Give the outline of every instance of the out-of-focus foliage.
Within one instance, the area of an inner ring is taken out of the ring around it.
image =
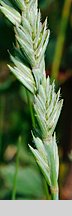
[[[58,1],[59,0],[50,1],[46,0],[44,1],[40,0],[39,3],[40,1],[40,5],[43,15],[44,18],[47,14],[48,16],[48,23],[49,23],[48,27],[49,27],[51,32],[50,36],[50,40],[47,51],[46,52],[46,62],[47,68],[50,68],[51,70],[51,66],[53,62],[55,51],[57,39],[58,35],[60,31],[60,25],[62,17],[63,9],[65,1],[64,0]],[[61,70],[71,69],[72,67],[72,59],[71,61],[72,57],[72,11],[70,6],[70,10],[68,20],[68,24],[66,29],[65,38],[65,43],[63,49],[63,54],[60,67]],[[44,5],[44,7],[41,6]],[[66,11],[68,9],[67,7]],[[66,12],[67,14],[67,11]],[[66,18],[67,20],[67,17]]]
[[[45,192],[42,184],[41,177],[39,174],[37,169],[29,166],[26,168],[27,167],[23,168],[19,167],[18,172],[17,180],[16,185],[17,198],[32,199],[40,199],[44,198],[45,194]],[[12,165],[8,165],[4,167],[1,167],[1,173],[0,171],[1,178],[3,181],[2,187],[0,191],[0,199],[3,192],[4,195],[4,192],[6,197],[6,194],[10,196],[11,196],[12,191],[13,187],[13,183],[15,168],[15,164]],[[5,180],[5,184],[4,182]]]
[[[54,3],[52,2],[56,0],[41,0],[39,1],[40,3],[41,9],[43,9],[43,10],[47,8],[45,7],[49,7],[51,3]]]

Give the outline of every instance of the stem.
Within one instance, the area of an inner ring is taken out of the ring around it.
[[[58,193],[52,193],[52,200],[59,200]]]
[[[51,194],[52,200],[59,200],[59,195],[58,184],[56,184],[56,186],[51,188]]]
[[[70,11],[72,0],[65,0],[64,6],[63,8],[62,17],[60,25],[60,30],[59,35],[57,41],[56,48],[55,52],[54,59],[52,67],[52,75],[51,73],[52,80],[55,79],[59,78],[58,77],[59,70],[62,56],[63,50],[65,39],[66,31],[68,23],[68,22]]]
[[[5,97],[2,96],[0,102],[1,102],[0,105],[1,103],[0,112],[0,132],[1,130],[0,137],[0,160],[1,158],[2,154],[1,156],[2,150],[2,141],[3,129],[4,123],[4,119],[5,105]]]
[[[12,200],[15,200],[16,196],[16,185],[18,172],[19,162],[19,151],[20,147],[19,149],[21,141],[21,137],[19,137],[18,146],[17,150],[16,163],[15,173],[14,178],[13,189],[12,196]]]
[[[35,129],[35,120],[33,111],[33,107],[30,99],[30,96],[27,90],[27,97],[28,103],[30,110],[31,117],[33,126]]]

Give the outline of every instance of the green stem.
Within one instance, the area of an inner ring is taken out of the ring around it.
[[[63,8],[62,17],[60,25],[60,29],[59,34],[57,41],[56,48],[55,52],[54,59],[52,67],[52,75],[51,73],[52,80],[55,79],[59,78],[58,77],[59,70],[62,57],[63,50],[65,39],[66,31],[68,23],[69,16],[71,7],[72,0],[65,0],[64,6]]]
[[[15,173],[14,178],[13,189],[12,196],[12,200],[15,200],[16,196],[16,185],[18,172],[19,162],[19,151],[20,147],[19,149],[21,141],[21,137],[19,137],[18,146],[17,151],[16,162]]]
[[[58,193],[52,193],[52,200],[59,200],[58,195]]]
[[[2,156],[1,154],[2,152],[2,137],[3,133],[4,119],[5,105],[5,97],[1,96],[0,103],[0,160]]]
[[[35,129],[35,120],[34,115],[33,108],[30,98],[30,96],[27,90],[27,97],[28,103],[30,110],[31,117],[33,126]]]
[[[52,200],[59,200],[59,194],[58,185],[57,183],[55,187],[54,185],[51,189],[51,194]]]

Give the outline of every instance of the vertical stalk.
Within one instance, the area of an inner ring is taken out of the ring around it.
[[[59,196],[58,183],[56,186],[51,188],[51,194],[52,200],[59,200]]]
[[[15,173],[14,178],[13,189],[12,196],[12,200],[15,200],[16,196],[16,185],[18,172],[19,162],[19,152],[21,140],[21,137],[19,137],[18,145],[16,158],[16,162]]]
[[[58,193],[52,193],[52,200],[59,200],[58,195]]]
[[[59,70],[62,56],[65,39],[65,36],[68,23],[69,16],[71,7],[72,0],[65,0],[64,6],[63,8],[62,17],[60,25],[60,29],[59,34],[57,41],[56,48],[55,52],[54,59],[52,67],[52,72],[51,74],[52,80],[55,79],[59,78],[58,77]]]
[[[5,96],[1,96],[0,101],[0,158],[1,160],[2,147],[2,137],[3,131],[4,119],[5,105]]]
[[[30,96],[27,90],[27,97],[28,103],[30,110],[31,117],[33,126],[35,129],[35,120],[33,110],[32,104],[30,98]]]

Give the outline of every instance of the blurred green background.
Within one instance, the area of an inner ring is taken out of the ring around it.
[[[41,173],[28,147],[28,143],[33,144],[31,141],[32,139],[31,135],[32,123],[27,92],[24,88],[9,71],[7,65],[10,61],[8,51],[12,52],[15,41],[15,37],[13,27],[9,21],[0,13],[0,199],[12,199],[13,188],[14,182],[14,178],[16,166],[16,158],[18,146],[19,146],[19,165],[17,180],[16,185],[16,199],[45,199],[50,198],[47,191],[47,186]],[[50,75],[51,79],[55,78],[56,82],[56,91],[61,85],[61,95],[64,99],[64,104],[60,119],[57,126],[57,141],[59,149],[60,163],[60,173],[59,177],[60,195],[60,199],[72,199],[72,167],[71,163],[72,157],[72,119],[72,9],[71,0],[39,0],[39,6],[41,10],[42,16],[42,23],[47,15],[48,19],[48,27],[50,30],[50,38],[49,42],[45,56],[46,64],[46,73]],[[21,137],[21,141],[20,146],[19,144],[19,137]],[[63,189],[64,189],[63,184],[66,185],[64,192]],[[66,179],[68,181],[65,183]]]

